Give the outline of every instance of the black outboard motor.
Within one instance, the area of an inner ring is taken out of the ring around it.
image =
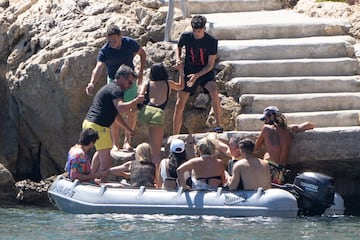
[[[335,187],[333,178],[326,175],[320,173],[310,172],[304,172],[296,177],[294,181],[295,189],[298,195],[298,200],[297,198],[299,209],[299,215],[311,216],[323,214],[327,208],[334,204]]]

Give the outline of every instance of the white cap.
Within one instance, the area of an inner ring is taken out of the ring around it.
[[[185,144],[183,140],[179,139],[175,139],[171,141],[170,148],[170,152],[177,153],[182,153],[185,149]]]

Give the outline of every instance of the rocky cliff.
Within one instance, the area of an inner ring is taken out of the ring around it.
[[[105,41],[105,27],[112,23],[119,25],[125,35],[135,38],[146,50],[148,54],[148,66],[154,62],[163,62],[173,74],[174,56],[173,45],[165,43],[156,43],[163,40],[167,7],[161,5],[159,1],[110,1],[28,0],[26,1],[1,1],[0,8],[1,18],[0,35],[0,89],[2,93],[0,99],[2,110],[0,114],[1,123],[0,138],[2,146],[0,153],[0,161],[9,169],[16,179],[27,178],[38,180],[61,172],[65,162],[68,148],[77,141],[82,121],[92,99],[85,94],[84,90],[96,61],[98,50]],[[175,38],[188,24],[188,20],[175,21],[173,33]],[[144,140],[144,134],[136,134],[134,144]],[[171,129],[171,112],[168,116],[169,129]],[[99,82],[96,87],[101,87],[105,82],[105,76],[103,82]],[[202,114],[197,114],[197,118],[207,118]],[[202,131],[194,125],[191,130]]]
[[[1,106],[0,117],[0,142],[1,146],[0,153],[0,176],[4,176],[1,186],[13,186],[15,180],[29,178],[37,181],[62,172],[68,150],[77,140],[83,119],[92,99],[85,94],[85,89],[96,61],[98,50],[105,41],[105,28],[110,24],[115,23],[122,29],[123,33],[136,39],[145,49],[148,55],[147,67],[156,62],[163,62],[173,78],[177,78],[174,67],[174,44],[163,42],[167,7],[156,0],[123,0],[119,1],[69,0],[0,0],[0,102]],[[359,15],[357,9],[346,4],[316,3],[312,0],[301,0],[294,9],[298,11],[313,16],[323,17],[335,14],[338,17],[350,18],[354,24],[350,28],[350,34],[359,38]],[[209,99],[200,94],[189,102],[186,111],[183,132],[205,132],[211,127],[213,120],[210,111]],[[228,97],[223,83],[228,80],[227,69],[219,70],[217,80],[221,94],[221,102],[226,130],[234,130],[235,119],[241,109],[232,97]],[[189,19],[183,19],[177,9],[171,39],[176,39],[182,31],[189,26]],[[175,94],[172,93],[166,116],[166,136],[170,135]],[[148,139],[140,125],[134,139],[134,144]],[[10,187],[8,199],[14,198],[15,190]],[[97,90],[105,83],[105,74],[102,81],[97,84]],[[325,169],[317,163],[311,168]]]

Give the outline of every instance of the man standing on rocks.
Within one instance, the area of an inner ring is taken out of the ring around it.
[[[215,80],[215,75],[213,71],[217,54],[218,41],[206,32],[206,17],[198,15],[191,19],[192,32],[187,32],[182,34],[179,40],[176,56],[176,60],[178,64],[181,64],[182,49],[185,45],[185,63],[184,67],[185,79],[185,86],[183,90],[178,92],[173,119],[173,134],[179,134],[180,132],[183,120],[183,112],[187,101],[190,95],[194,95],[199,85],[205,89],[210,94],[217,126],[214,130],[217,132],[222,132],[223,130],[221,126],[221,115],[220,100],[218,94],[217,86]]]
[[[135,55],[140,55],[140,67],[137,82],[134,82],[132,86],[125,91],[123,99],[126,102],[133,100],[137,94],[137,86],[141,85],[143,76],[143,72],[146,61],[146,54],[142,47],[133,39],[122,35],[120,29],[115,25],[110,25],[107,30],[107,41],[100,50],[98,56],[96,65],[92,72],[91,78],[86,88],[86,93],[92,96],[95,83],[97,82],[101,75],[105,66],[106,66],[108,75],[107,83],[114,81],[115,73],[120,66],[124,64],[134,69],[133,59]],[[118,150],[120,146],[119,139],[119,133],[120,127],[116,124],[111,125],[111,132],[113,143],[113,149]],[[137,109],[134,108],[128,113],[126,121],[133,131],[134,130],[137,122]],[[131,144],[131,134],[126,131],[124,140],[123,149],[130,150],[132,149]]]
[[[280,111],[276,106],[269,106],[264,109],[263,116],[259,119],[264,121],[264,125],[261,130],[261,132],[255,143],[255,151],[259,151],[262,145],[265,144],[266,152],[263,158],[269,162],[272,175],[272,182],[278,184],[284,184],[284,176],[287,170],[285,166],[286,166],[291,145],[294,134],[306,131],[315,127],[315,124],[311,122],[306,122],[299,124],[287,125],[287,120],[285,116]]]
[[[137,107],[137,104],[141,104],[144,100],[144,96],[138,96],[132,100],[127,102],[123,101],[125,91],[131,87],[137,76],[133,69],[125,65],[121,65],[114,76],[115,80],[112,82],[102,87],[96,94],[84,120],[82,126],[83,129],[90,128],[95,130],[98,132],[99,138],[95,144],[96,152],[93,157],[92,168],[95,173],[107,170],[112,166],[112,163],[110,155],[110,151],[112,147],[112,141],[110,131],[110,126],[113,126],[115,121],[120,126],[121,126],[132,135],[134,132],[124,120],[121,114],[128,112],[132,109]],[[103,181],[107,179],[102,179]]]

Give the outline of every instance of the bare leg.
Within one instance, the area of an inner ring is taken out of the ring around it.
[[[160,175],[159,167],[161,159],[161,149],[164,132],[164,128],[161,126],[153,126],[149,127],[149,143],[152,149],[153,157],[153,162],[155,163],[156,167],[155,183],[156,183],[158,188],[162,187],[161,186],[159,183],[159,179]]]
[[[99,172],[100,164],[98,153],[97,151],[96,151],[93,156],[91,164],[91,170],[94,174],[95,173]]]
[[[110,155],[110,150],[112,149],[101,149],[103,150],[98,150],[99,166],[99,171],[104,171],[110,169],[112,165],[112,161]],[[102,182],[107,181],[107,179],[101,179]]]
[[[118,150],[120,146],[120,142],[119,137],[120,126],[114,122],[111,126],[110,128],[111,132],[111,135],[113,143],[113,149],[114,147],[117,151]]]
[[[149,143],[151,146],[153,154],[153,162],[158,165],[160,164],[161,158],[161,149],[164,132],[164,128],[159,126],[160,127],[156,127],[152,126],[153,127],[149,127]]]
[[[209,81],[205,86],[205,87],[208,91],[210,95],[212,103],[212,106],[213,108],[217,126],[220,127],[222,126],[222,114],[220,104],[220,99],[219,97],[217,88],[216,83],[215,81]]]
[[[186,103],[190,95],[190,93],[189,92],[179,91],[177,94],[177,99],[174,112],[173,121],[173,134],[175,135],[180,133],[181,128],[183,120],[183,113],[185,106]]]
[[[131,129],[135,130],[135,129],[137,122],[138,111],[132,111],[134,112],[129,112],[126,119],[126,122]],[[123,149],[130,150],[132,149],[131,142],[131,136],[125,133],[123,148]]]

